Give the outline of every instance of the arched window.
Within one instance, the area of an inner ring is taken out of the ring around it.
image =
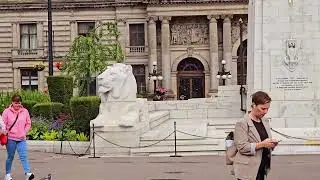
[[[237,51],[237,57],[238,55],[237,64],[237,82],[239,86],[242,82],[242,85],[245,85],[247,81],[246,82],[247,76],[247,40],[244,40],[242,43],[242,53],[239,45],[239,47]],[[242,60],[241,62],[241,58],[242,56]],[[243,64],[242,66],[242,62],[243,60]]]
[[[178,65],[177,70],[180,71],[204,71],[204,67],[202,63],[198,59],[190,57],[188,58],[187,58],[181,61]]]

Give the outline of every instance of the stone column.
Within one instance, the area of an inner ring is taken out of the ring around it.
[[[163,80],[162,85],[166,88],[170,90],[171,90],[171,68],[170,49],[170,31],[169,22],[171,19],[171,17],[165,16],[158,18],[162,21],[161,28],[161,48],[162,66],[162,75],[164,79]]]
[[[217,19],[220,17],[216,16],[210,15],[206,17],[209,19],[209,32],[210,58],[210,92],[216,92],[218,88],[219,84],[219,80],[217,78],[216,80],[216,75],[219,70],[218,48],[218,38]]]
[[[37,36],[38,40],[37,47],[38,50],[37,51],[38,56],[43,56],[44,54],[44,46],[43,31],[43,22],[38,22],[37,25]]]
[[[157,17],[151,16],[150,18],[149,16],[148,27],[148,41],[149,49],[148,47],[149,52],[148,69],[147,73],[148,72],[151,73],[153,69],[153,62],[157,62],[157,50],[156,33],[156,23]],[[148,89],[149,93],[153,93],[153,81],[150,80],[148,83],[149,84]]]
[[[231,67],[232,63],[232,42],[231,38],[232,34],[231,35],[232,30],[231,27],[231,23],[232,15],[225,15],[221,17],[224,19],[223,24],[223,59],[226,60],[227,64],[226,65],[226,71],[232,71]],[[226,85],[231,85],[230,80],[227,80],[226,83]],[[237,76],[236,74],[232,74],[232,76]]]
[[[78,31],[77,22],[75,21],[70,21],[70,34],[71,44],[72,44],[74,40],[78,35]]]
[[[18,39],[19,39],[17,35],[18,27],[17,23],[12,23],[12,34],[13,32],[12,39],[12,47],[15,49],[19,48]]]
[[[125,60],[126,58],[126,19],[124,18],[117,18],[117,23],[119,30],[120,33],[119,38],[118,40],[122,49],[124,57]]]
[[[21,78],[20,69],[18,67],[14,67],[13,71],[14,79],[13,88],[16,89],[20,89],[21,87]]]

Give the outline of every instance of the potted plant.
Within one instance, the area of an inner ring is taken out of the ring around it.
[[[168,91],[169,90],[163,87],[159,87],[156,89],[156,93],[153,98],[154,101],[162,101],[166,99],[166,94]]]
[[[45,69],[45,65],[42,63],[40,63],[33,66],[33,68],[34,70],[39,71],[43,71]]]

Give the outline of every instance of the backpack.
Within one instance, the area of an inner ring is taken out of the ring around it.
[[[226,165],[233,165],[233,160],[237,152],[237,149],[235,145],[234,144],[234,132],[230,132],[227,136],[225,141],[226,151]]]
[[[234,143],[234,133],[232,130],[227,136],[225,141],[226,151],[226,165],[233,165],[233,162],[234,158],[236,155],[238,151]],[[249,134],[249,125],[247,124],[248,128],[247,126],[247,134]]]

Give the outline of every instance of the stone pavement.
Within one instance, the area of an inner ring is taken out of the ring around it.
[[[185,157],[135,157],[101,158],[97,159],[87,158],[78,158],[74,156],[35,152],[31,152],[30,155],[31,166],[38,180],[50,173],[52,174],[52,180],[166,180],[233,180],[229,173],[228,169],[224,164],[224,156],[207,156]],[[320,179],[320,155],[306,155],[304,156],[273,156],[273,162],[272,171],[269,179],[274,180],[313,180]],[[23,172],[18,160],[16,160],[13,169],[13,174],[14,180],[23,180]],[[7,152],[0,150],[0,174],[0,179],[3,179],[5,158]]]

